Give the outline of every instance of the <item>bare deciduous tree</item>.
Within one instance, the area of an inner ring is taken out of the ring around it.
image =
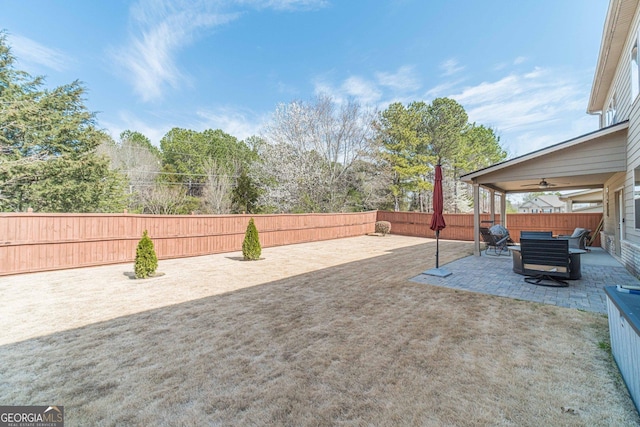
[[[233,184],[233,178],[227,174],[228,168],[223,168],[218,166],[215,161],[211,160],[205,163],[205,169],[206,179],[202,191],[202,208],[205,213],[220,214],[231,213],[232,199],[231,195]]]
[[[288,182],[296,181],[296,194],[289,194],[290,202],[315,211],[343,211],[349,209],[349,195],[352,190],[349,175],[358,160],[365,159],[372,155],[373,130],[371,125],[375,117],[374,112],[365,109],[353,100],[338,106],[329,96],[320,96],[312,102],[293,102],[289,104],[283,104],[278,107],[270,124],[267,128],[265,136],[274,148],[264,150],[271,154],[282,156],[287,159],[290,171],[294,176],[289,177]],[[288,173],[281,170],[282,160],[273,166],[264,159],[262,174],[270,172],[274,177]],[[277,190],[283,198],[286,192],[283,187]]]
[[[151,214],[172,215],[189,213],[184,210],[189,203],[189,197],[185,188],[180,185],[158,184],[145,187],[138,192],[138,196],[143,207],[142,212]]]
[[[128,181],[128,187],[131,198],[129,207],[134,209],[145,210],[145,206],[143,201],[148,199],[148,194],[142,194],[152,192],[156,185],[156,180],[161,170],[161,161],[157,153],[155,153],[146,144],[135,139],[147,138],[136,132],[125,131],[120,136],[120,142],[115,142],[110,139],[102,143],[98,148],[98,153],[107,156],[111,162],[111,168],[119,171],[127,177]]]

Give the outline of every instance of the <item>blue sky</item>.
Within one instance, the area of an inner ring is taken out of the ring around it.
[[[115,137],[126,128],[146,134],[155,144],[174,126],[198,130],[219,128],[241,139],[259,133],[278,103],[309,99],[323,92],[340,101],[352,96],[368,106],[384,110],[391,102],[429,101],[443,96],[454,98],[464,106],[471,120],[494,128],[512,157],[597,129],[597,117],[585,114],[608,4],[607,0],[466,0],[435,1],[417,0],[200,0],[89,1],[85,0],[0,0],[0,28],[6,30],[19,67],[35,75],[45,75],[49,87],[80,80],[87,86],[87,108],[98,113],[98,124]]]

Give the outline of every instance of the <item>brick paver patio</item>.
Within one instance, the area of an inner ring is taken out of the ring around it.
[[[606,313],[606,298],[603,287],[618,284],[640,284],[639,280],[633,276],[618,262],[601,248],[592,248],[591,252],[582,256],[581,264],[582,276],[580,280],[569,281],[569,287],[561,288],[532,285],[524,281],[524,276],[512,272],[512,256],[485,256],[484,251],[481,257],[471,256],[463,258],[441,266],[453,274],[445,278],[422,274],[411,279],[415,282],[535,302],[602,313]]]

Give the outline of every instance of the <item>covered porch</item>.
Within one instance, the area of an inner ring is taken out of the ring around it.
[[[510,193],[518,193],[538,191],[552,191],[593,189],[604,188],[606,182],[617,174],[626,172],[626,146],[629,123],[625,121],[531,153],[524,155],[463,175],[460,179],[473,186],[474,214],[474,255],[481,256],[480,237],[480,213],[480,206],[481,188],[489,193],[489,213],[492,221],[499,212],[502,225],[508,228],[508,218],[506,210],[506,195]]]

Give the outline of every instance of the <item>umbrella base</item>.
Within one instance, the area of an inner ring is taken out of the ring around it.
[[[439,277],[446,277],[452,274],[452,273],[447,270],[443,268],[434,268],[425,271],[421,274],[428,275]]]

